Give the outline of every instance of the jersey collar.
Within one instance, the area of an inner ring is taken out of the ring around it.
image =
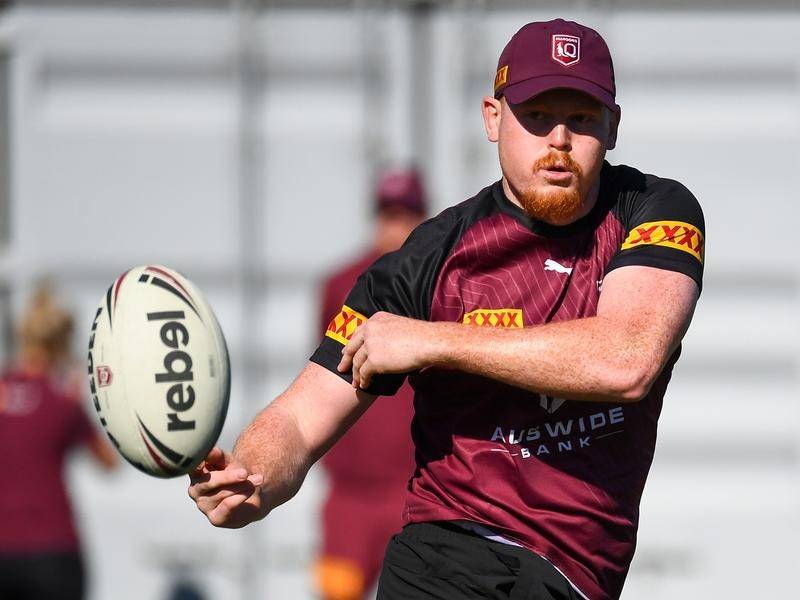
[[[492,195],[500,211],[510,216],[531,231],[541,236],[555,238],[568,237],[595,227],[602,219],[608,209],[609,199],[609,181],[611,164],[604,160],[600,176],[600,187],[597,201],[591,211],[579,220],[564,226],[555,226],[530,217],[523,209],[507,198],[504,192],[501,179],[492,185]]]

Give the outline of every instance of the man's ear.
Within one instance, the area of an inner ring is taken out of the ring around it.
[[[490,142],[497,142],[499,138],[499,133],[501,118],[502,106],[501,101],[489,96],[485,96],[482,101],[482,112],[487,138]]]
[[[616,113],[609,111],[610,126],[608,139],[607,140],[606,149],[609,150],[613,149],[616,145],[618,129],[621,116],[621,108],[620,111]]]

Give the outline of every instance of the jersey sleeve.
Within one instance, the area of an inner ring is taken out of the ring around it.
[[[681,184],[672,180],[660,179],[621,210],[620,216],[626,231],[626,238],[607,266],[606,273],[623,266],[635,265],[648,266],[682,273],[690,277],[702,288],[705,248],[705,222],[701,207],[691,192]]]
[[[352,373],[338,373],[337,366],[341,359],[341,352],[357,329],[361,326],[374,314],[381,311],[416,319],[429,320],[430,304],[439,267],[442,263],[446,249],[443,242],[449,229],[445,213],[420,225],[398,251],[387,254],[377,260],[360,275],[341,308],[328,325],[321,343],[309,360],[326,368],[348,382],[352,382]],[[408,374],[374,376],[367,392],[379,395],[393,395],[400,387]]]
[[[334,297],[336,292],[333,288],[332,282],[328,279],[324,284],[321,296],[319,316],[319,327],[318,331],[324,334],[331,317],[339,307]]]

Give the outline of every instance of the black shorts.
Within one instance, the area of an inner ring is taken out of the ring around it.
[[[545,559],[526,549],[488,540],[455,524],[444,522],[409,524],[389,541],[380,577],[377,600],[408,600],[423,599],[458,600],[467,599],[526,600],[582,600],[566,579]]]
[[[0,555],[0,599],[29,600],[82,600],[84,593],[84,569],[80,555],[76,553],[55,553],[21,556],[12,556]]]

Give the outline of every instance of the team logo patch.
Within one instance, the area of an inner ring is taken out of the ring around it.
[[[702,263],[704,259],[704,236],[696,227],[688,223],[676,221],[656,221],[642,224],[631,230],[621,247],[622,251],[645,245],[652,245],[668,247],[689,253]]]
[[[550,414],[555,413],[566,401],[565,399],[548,396],[544,394],[540,394],[540,406],[544,409]]]
[[[552,59],[564,66],[570,66],[580,61],[580,38],[575,36],[562,34],[554,34],[552,38],[551,55]]]
[[[361,314],[345,305],[337,315],[333,318],[329,324],[325,335],[346,346],[359,326],[367,321],[367,317]]]
[[[111,370],[108,366],[98,366],[96,370],[96,375],[97,383],[98,387],[105,387],[110,385],[113,381],[113,374]]]
[[[521,309],[478,309],[465,314],[463,318],[463,323],[469,325],[475,325],[481,327],[514,328],[523,328],[523,317]]]
[[[494,84],[494,88],[495,94],[498,89],[507,83],[508,66],[504,66],[497,71],[495,80]]]

